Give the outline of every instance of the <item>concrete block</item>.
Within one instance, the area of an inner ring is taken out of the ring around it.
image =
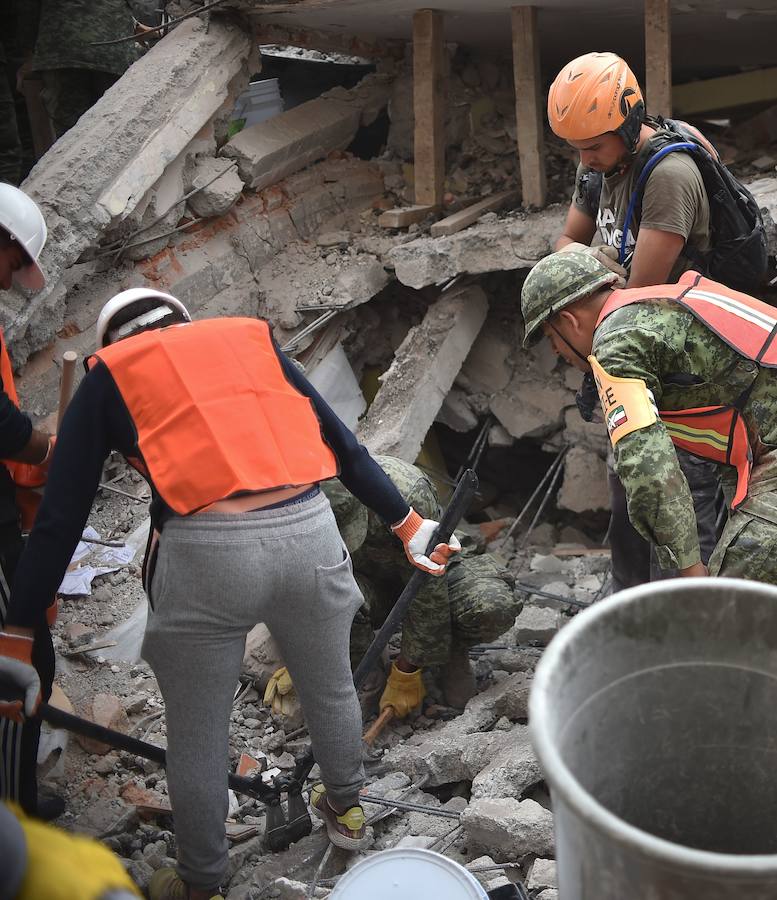
[[[472,801],[462,815],[461,821],[469,842],[475,848],[483,848],[496,860],[512,860],[530,853],[542,856],[552,856],[554,848],[552,813],[533,800],[519,801],[511,798],[501,799],[479,799]]]
[[[91,720],[101,726],[126,733],[129,728],[129,721],[120,698],[112,694],[98,693],[94,698],[91,705]],[[78,735],[77,740],[87,752],[102,755],[107,754],[112,748],[108,745],[98,741]]]
[[[559,900],[560,897],[558,889],[550,888],[543,891],[537,896],[537,900]]]
[[[205,157],[197,160],[187,186],[187,191],[202,188],[199,192],[189,199],[188,204],[196,216],[206,218],[222,215],[228,211],[242,193],[243,184],[234,166],[228,160]]]
[[[265,624],[259,623],[247,635],[242,669],[243,673],[251,677],[264,689],[269,679],[278,668],[284,665],[280,650]]]
[[[559,615],[557,610],[526,605],[522,611],[516,619],[514,630],[515,639],[517,644],[534,643],[546,645],[550,642],[557,632],[559,627]]]
[[[514,376],[506,388],[495,395],[490,402],[491,410],[506,430],[515,438],[539,438],[551,435],[563,428],[565,407],[574,403],[574,396],[561,383],[547,378],[527,376],[525,372],[519,371]]]
[[[573,447],[567,454],[564,461],[564,476],[557,500],[558,507],[576,512],[583,512],[609,508],[609,496],[606,465],[603,459],[591,452],[579,447]]]
[[[555,859],[548,859],[538,858],[534,860],[528,873],[526,886],[530,890],[541,890],[549,888],[555,889],[558,887],[557,866]]]
[[[249,188],[260,190],[324,157],[333,150],[344,149],[351,143],[359,126],[360,110],[338,100],[318,98],[306,102],[266,121],[242,130],[222,148],[220,155],[237,160],[240,175]]]
[[[531,745],[528,726],[516,724],[509,733],[510,741],[488,763],[472,781],[472,798],[500,798],[511,797],[519,800],[527,789],[542,780],[542,774]]]
[[[372,453],[395,455],[410,462],[416,459],[423,441],[455,379],[486,317],[488,306],[487,296],[478,285],[469,285],[442,295],[429,309],[421,323],[410,330],[397,351],[390,367],[381,378],[382,385],[359,430],[360,439]]]

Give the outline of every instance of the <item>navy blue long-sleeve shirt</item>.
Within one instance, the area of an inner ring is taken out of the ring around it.
[[[26,548],[17,567],[6,621],[8,625],[29,628],[39,622],[60,584],[88,518],[106,458],[113,449],[128,457],[138,456],[135,428],[110,373],[104,365],[98,364],[85,375],[68,408],[59,431],[44,497]],[[278,350],[278,356],[286,377],[300,392],[311,399],[321,424],[323,437],[338,459],[341,480],[348,490],[391,525],[407,516],[409,507],[388,477],[295,365]]]

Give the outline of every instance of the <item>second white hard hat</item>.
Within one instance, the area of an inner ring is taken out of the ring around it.
[[[103,307],[98,318],[96,328],[96,341],[98,348],[106,347],[112,340],[105,340],[112,329],[111,324],[120,312],[136,304],[140,306],[141,301],[158,300],[158,308],[162,310],[166,307],[170,311],[177,313],[186,321],[191,321],[191,316],[183,303],[171,295],[151,288],[139,287],[123,291],[111,298]],[[151,315],[147,309],[145,313],[138,312],[139,317]],[[137,324],[140,326],[150,324],[150,321]],[[129,328],[130,332],[135,329]]]
[[[14,280],[23,287],[37,292],[45,286],[45,277],[37,261],[47,239],[47,228],[41,212],[36,203],[21,190],[9,184],[0,183],[0,226],[20,245],[29,261],[26,265],[14,273]]]

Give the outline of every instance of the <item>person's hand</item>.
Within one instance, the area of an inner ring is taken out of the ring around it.
[[[386,686],[379,702],[379,708],[381,712],[387,707],[393,707],[395,717],[404,718],[413,709],[420,705],[426,693],[422,677],[422,670],[418,668],[410,672],[401,671],[394,662]]]
[[[296,707],[295,701],[296,697],[292,680],[287,668],[283,666],[275,671],[268,682],[263,699],[264,705],[270,707],[274,715],[290,715]]]
[[[426,556],[426,549],[438,526],[437,522],[423,518],[411,507],[406,517],[400,522],[392,526],[392,530],[403,543],[407,557],[414,566],[432,575],[439,576],[445,572],[447,562],[452,554],[460,551],[461,546],[455,535],[451,535],[449,542],[437,544],[430,556]]]
[[[709,577],[709,569],[701,562],[697,563],[684,569],[680,569],[679,573],[681,577]]]
[[[31,660],[34,638],[30,636],[0,631],[0,682],[5,682],[22,690],[24,694],[24,701],[12,699],[4,699],[0,690],[0,715],[18,722],[24,721],[24,716],[33,717],[41,700],[40,680]]]
[[[606,245],[600,245],[590,246],[577,242],[572,242],[562,247],[559,252],[565,252],[574,251],[583,252],[592,256],[603,265],[618,276],[623,280],[614,284],[615,288],[622,288],[625,284],[628,274],[627,270],[618,263],[619,253],[617,247]]]

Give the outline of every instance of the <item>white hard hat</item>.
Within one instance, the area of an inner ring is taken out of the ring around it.
[[[38,258],[47,238],[47,230],[43,216],[37,204],[21,190],[9,184],[0,183],[0,225],[21,246],[29,260],[28,264],[14,273],[15,280],[20,286],[37,291],[45,286],[45,277],[37,262]]]
[[[191,316],[183,303],[171,295],[151,288],[140,287],[126,290],[114,296],[103,307],[99,315],[96,326],[96,336],[98,349],[104,347],[140,329],[147,328],[162,319],[171,311],[177,313],[186,321],[191,321]],[[137,317],[125,322],[116,330],[121,333],[110,335],[111,323],[119,312],[131,306],[149,300],[156,300],[160,301],[150,310],[139,310]]]

